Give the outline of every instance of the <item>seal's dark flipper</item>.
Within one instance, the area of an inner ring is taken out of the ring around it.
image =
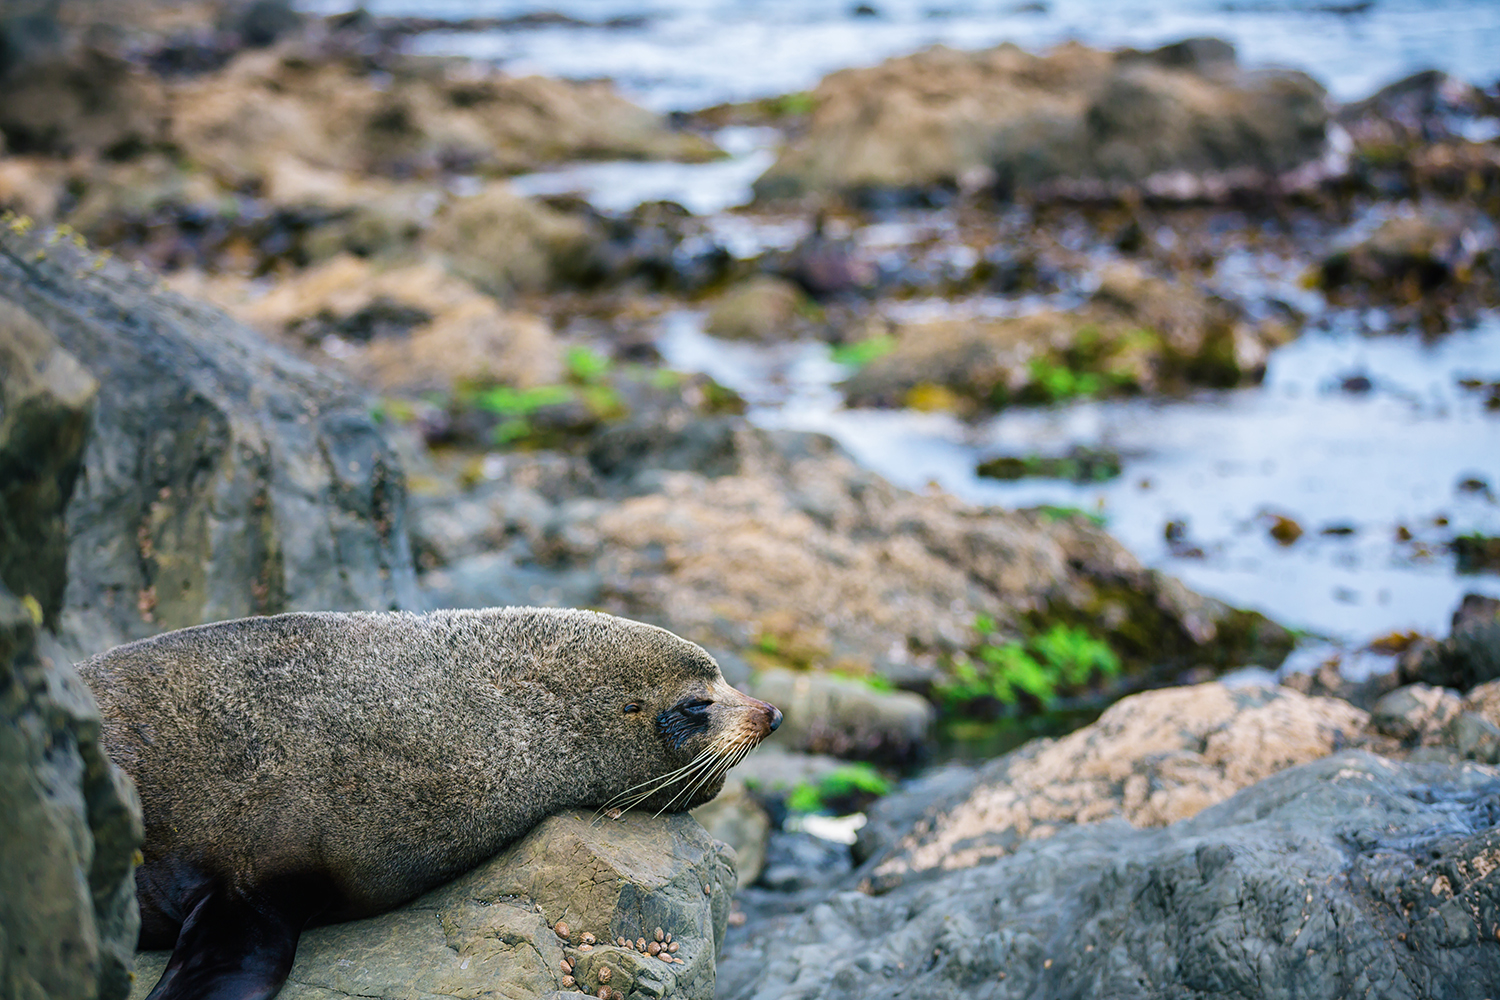
[[[199,902],[184,922],[167,968],[146,1000],[269,1000],[279,991],[291,968],[299,935],[307,918],[280,908],[268,900],[252,900],[215,891]]]

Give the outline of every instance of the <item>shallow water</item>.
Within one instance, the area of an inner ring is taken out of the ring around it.
[[[1274,299],[1313,318],[1302,338],[1274,353],[1263,386],[1169,401],[1125,400],[1011,411],[974,426],[942,414],[844,410],[834,383],[848,374],[817,342],[769,347],[716,342],[702,334],[702,314],[685,310],[665,317],[659,346],[671,366],[708,373],[747,396],[758,424],[829,432],[865,463],[900,485],[920,489],[932,482],[973,502],[1008,505],[1055,504],[1097,511],[1132,552],[1205,592],[1345,643],[1406,627],[1443,634],[1453,608],[1466,590],[1500,594],[1500,576],[1457,576],[1445,542],[1463,532],[1500,533],[1500,419],[1456,383],[1463,376],[1500,380],[1500,316],[1428,345],[1417,334],[1365,335],[1384,328],[1386,315],[1328,312],[1320,296],[1299,286],[1301,272],[1321,248],[1308,244],[1292,259],[1227,246],[1213,280],[1254,315]],[[1355,98],[1429,65],[1483,84],[1500,77],[1500,5],[1487,0],[1375,0],[1371,3],[1306,3],[1293,0],[1173,0],[1163,3],[1064,0],[1043,4],[978,0],[872,0],[878,16],[857,17],[849,0],[370,0],[372,12],[460,18],[556,11],[590,23],[634,17],[632,27],[554,27],[421,35],[414,43],[423,50],[498,60],[508,72],[614,79],[625,92],[653,109],[685,109],[806,89],[828,72],[941,43],[972,49],[1011,40],[1034,50],[1073,37],[1097,46],[1152,45],[1205,33],[1235,41],[1243,62],[1305,68],[1342,100]],[[580,193],[603,211],[626,212],[645,201],[673,199],[703,217],[712,238],[742,260],[793,245],[808,232],[808,219],[729,212],[750,201],[752,180],[771,162],[778,135],[767,129],[725,129],[716,136],[731,158],[702,165],[634,163],[579,164],[514,180],[522,194]],[[996,454],[1060,453],[1077,444],[1120,451],[1126,472],[1113,482],[1086,486],[1052,480],[998,482],[975,475],[977,461]],[[926,241],[929,270],[972,266],[947,214],[937,211],[867,226],[852,235],[868,260],[911,260],[911,245]],[[894,319],[956,310],[1009,315],[1044,303],[999,298],[957,303],[934,299],[887,305]],[[1294,544],[1280,546],[1266,530],[1275,514],[1291,518],[1306,532]],[[1081,230],[1077,249],[1105,263],[1111,252]],[[1353,240],[1391,210],[1380,206],[1343,234]],[[1370,379],[1370,391],[1350,394],[1339,386],[1355,374]],[[1046,303],[1064,308],[1090,291],[1078,286]],[[1490,492],[1459,490],[1467,479],[1487,482]],[[1175,544],[1164,536],[1169,521],[1181,525]]]
[[[671,200],[696,215],[711,215],[751,202],[753,195],[751,185],[774,161],[781,133],[771,128],[734,127],[718,130],[712,138],[729,156],[721,160],[701,164],[617,161],[572,164],[553,170],[510,178],[511,188],[525,196],[577,194],[602,212],[627,213],[645,202]]]
[[[1312,73],[1340,100],[1355,99],[1414,71],[1434,66],[1483,85],[1500,76],[1500,5],[1490,0],[1167,0],[1045,0],[869,0],[876,16],[857,16],[852,0],[370,0],[365,6],[375,13],[460,18],[559,12],[595,25],[619,17],[633,18],[633,27],[551,27],[426,35],[416,41],[421,50],[496,60],[513,74],[536,73],[574,78],[612,77],[625,93],[655,110],[687,109],[808,89],[827,73],[940,43],[959,48],[981,48],[1008,41],[1036,50],[1073,38],[1098,46],[1152,46],[1190,36],[1215,35],[1235,42],[1246,65],[1287,65]],[[348,9],[348,0],[314,0],[308,5],[321,10]]]
[[[1263,386],[1166,401],[1118,400],[1009,411],[974,426],[945,414],[843,409],[834,382],[848,374],[819,343],[767,347],[715,341],[701,332],[701,313],[681,312],[668,317],[658,346],[671,366],[705,372],[746,395],[757,424],[830,433],[860,461],[899,485],[918,490],[931,483],[975,503],[1019,506],[1049,504],[1081,508],[1105,517],[1110,531],[1149,565],[1162,568],[1202,591],[1318,634],[1356,643],[1399,628],[1445,634],[1450,613],[1466,591],[1500,594],[1500,576],[1457,574],[1444,542],[1457,532],[1500,533],[1500,507],[1492,493],[1463,491],[1460,482],[1478,479],[1500,490],[1500,418],[1456,382],[1465,377],[1500,378],[1500,316],[1429,345],[1414,335],[1369,337],[1350,332],[1352,321],[1309,333],[1273,354]],[[995,454],[1061,453],[1076,444],[1113,449],[1124,455],[1124,475],[1107,483],[1083,485],[1041,478],[1004,483],[976,476],[977,462]],[[1293,518],[1306,532],[1293,545],[1281,546],[1267,532],[1274,513]],[[1367,393],[1349,393],[1339,386],[1350,375],[1364,375],[1373,385]],[[1174,547],[1164,536],[1167,522],[1182,522],[1186,536]],[[1402,527],[1413,535],[1409,542],[1396,539]]]

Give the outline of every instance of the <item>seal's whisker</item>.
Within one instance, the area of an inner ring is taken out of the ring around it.
[[[689,784],[685,778],[683,786],[655,815],[658,815],[671,808],[681,799],[685,802],[691,799],[692,795],[700,788],[712,782],[716,774],[722,774],[726,768],[720,766],[721,762],[727,758],[728,752],[725,748],[717,748],[715,752],[710,767],[698,776],[697,780]]]
[[[675,780],[689,780],[700,770],[711,764],[715,756],[714,748],[707,748],[694,757],[688,764],[662,776],[657,776],[635,785],[610,799],[598,812],[602,814],[613,807],[626,811],[667,787]]]
[[[723,747],[716,753],[715,766],[699,777],[697,781],[681,790],[655,815],[659,815],[676,804],[680,797],[686,803],[700,789],[708,786],[720,778],[752,749],[755,743],[746,741],[739,741]]]
[[[657,792],[666,788],[675,781],[682,781],[682,786],[655,815],[659,815],[671,808],[685,795],[690,799],[693,791],[711,781],[714,774],[723,770],[720,765],[726,754],[726,748],[716,745],[707,748],[697,756],[688,768],[681,769],[649,791],[630,800],[632,806],[638,804]],[[686,769],[690,773],[680,774]]]
[[[654,776],[624,790],[611,798],[604,808],[607,808],[629,797],[635,792],[648,786],[660,787],[661,782],[672,780],[695,768],[709,756],[711,751],[706,750],[701,752],[685,765],[665,775]]]

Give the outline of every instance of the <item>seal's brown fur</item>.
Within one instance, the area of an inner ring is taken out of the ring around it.
[[[80,666],[104,713],[104,748],[137,783],[146,817],[145,859],[138,872],[143,947],[170,945],[207,885],[250,897],[272,884],[327,885],[328,904],[306,919],[322,923],[381,912],[469,869],[560,808],[629,804],[633,787],[645,808],[686,808],[711,798],[723,784],[722,768],[701,766],[658,792],[659,779],[707,755],[736,760],[778,724],[781,713],[730,688],[703,649],[659,628],[594,612],[514,608],[430,613],[301,613],[199,626],[127,644]]]

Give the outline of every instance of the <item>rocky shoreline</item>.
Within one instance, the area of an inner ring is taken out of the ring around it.
[[[130,797],[90,745],[87,698],[47,709],[37,691],[74,689],[66,663],[122,641],[205,620],[304,609],[556,604],[593,607],[667,626],[711,650],[732,682],[783,707],[789,724],[696,823],[677,817],[598,827],[560,816],[466,879],[385,917],[311,934],[285,996],[458,995],[499,986],[519,996],[1033,996],[1490,995],[1500,919],[1493,799],[1500,782],[1500,601],[1468,598],[1447,637],[1387,636],[1391,672],[1352,683],[1333,666],[1273,681],[1296,636],[1268,618],[1203,596],[1138,560],[1084,510],[990,508],[891,485],[825,436],[755,426],[736,392],[661,363],[662,317],[690,308],[725,341],[822,341],[851,371],[837,389],[847,406],[945,411],[965,420],[1082,398],[1167,397],[1258,382],[1269,355],[1308,323],[1305,296],[1439,336],[1500,305],[1500,145],[1464,138],[1463,123],[1500,112],[1497,93],[1428,73],[1339,108],[1306,76],[1246,72],[1225,43],[1201,39],[1151,51],[932,51],[834,75],[808,96],[662,118],[630,106],[604,85],[509,77],[473,63],[408,55],[399,39],[433,27],[352,17],[280,20],[262,3],[232,30],[206,14],[124,34],[81,30],[0,69],[14,96],[0,111],[0,348],[9,356],[0,404],[6,636],[6,717],[27,733],[42,716],[77,754],[76,856],[46,861],[84,889],[72,916],[0,908],[0,942],[87,939],[84,980],[47,979],[6,943],[0,983],[41,983],[49,995],[124,997],[123,954],[133,933],[118,858],[133,850]],[[584,158],[689,160],[715,156],[715,128],[769,124],[787,140],[751,206],[708,219],[663,202],[607,214],[574,197],[523,198],[505,177]],[[1276,263],[1281,283],[1233,283],[1219,265],[1245,255]],[[989,734],[988,763],[918,770]],[[5,800],[36,777],[7,751]],[[63,406],[33,406],[37,374],[50,373]],[[605,880],[619,898],[582,900],[575,886]],[[749,250],[723,237],[727,218],[755,233]],[[32,535],[46,540],[38,559],[11,557]],[[857,812],[864,829],[818,825]]]

